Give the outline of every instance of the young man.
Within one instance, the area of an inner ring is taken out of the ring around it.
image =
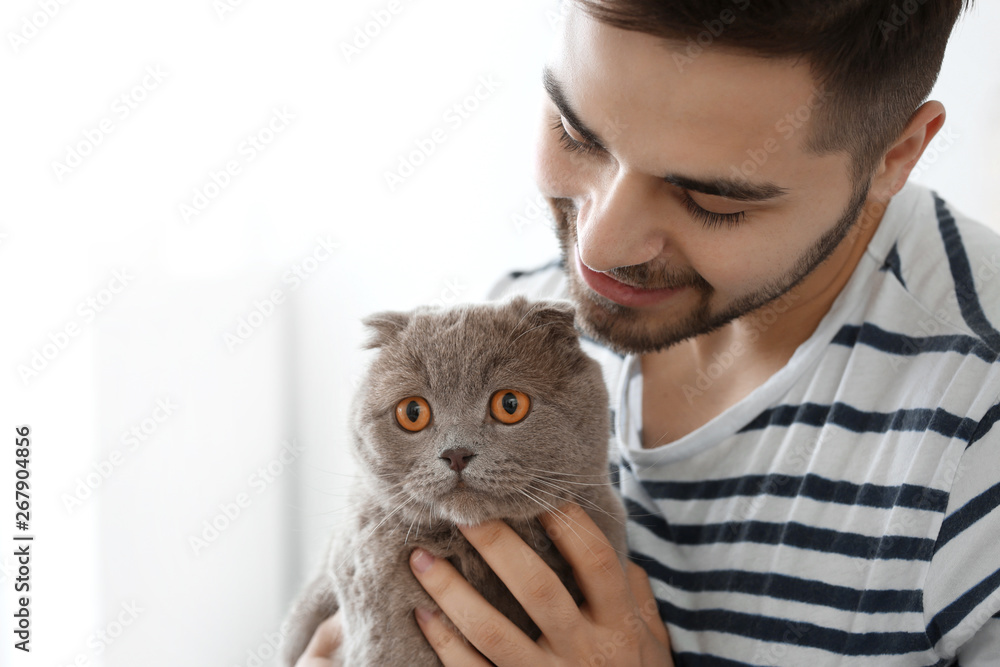
[[[575,0],[543,77],[548,94],[536,161],[538,185],[550,201],[563,251],[561,263],[504,280],[493,293],[573,298],[592,353],[603,361],[612,396],[619,484],[628,509],[630,554],[648,576],[614,567],[614,556],[578,507],[566,510],[582,529],[554,531],[554,541],[573,566],[588,603],[579,611],[548,569],[524,556],[525,548],[502,523],[463,530],[544,631],[542,641],[531,642],[491,609],[444,563],[418,550],[411,559],[415,576],[482,655],[449,632],[439,618],[417,610],[418,621],[445,664],[552,665],[1000,665],[1000,465],[1000,331],[1000,238],[906,178],[946,119],[942,104],[926,101],[963,0],[797,0]]]

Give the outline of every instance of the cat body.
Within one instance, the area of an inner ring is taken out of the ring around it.
[[[294,665],[319,623],[339,609],[345,638],[337,657],[347,667],[374,665],[441,665],[413,619],[415,607],[438,608],[409,571],[409,555],[418,545],[439,558],[447,558],[488,601],[534,639],[540,635],[537,627],[455,526],[503,518],[558,575],[578,603],[583,600],[570,569],[535,517],[570,500],[585,509],[625,561],[624,509],[608,481],[609,408],[600,366],[582,351],[573,323],[574,311],[568,301],[529,301],[519,296],[506,302],[377,314],[364,322],[375,331],[368,347],[380,349],[352,402],[353,447],[361,468],[348,522],[333,537],[319,572],[295,602],[286,622],[285,665]]]

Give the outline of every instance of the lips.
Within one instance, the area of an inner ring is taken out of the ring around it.
[[[669,299],[685,289],[684,287],[679,288],[655,289],[651,290],[632,287],[618,281],[603,272],[596,272],[587,267],[580,258],[578,250],[574,247],[574,254],[576,266],[585,283],[593,290],[602,296],[620,305],[632,307],[640,307],[656,305]]]

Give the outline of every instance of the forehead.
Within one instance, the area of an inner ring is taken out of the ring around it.
[[[721,165],[739,165],[749,158],[747,151],[766,150],[774,159],[764,174],[793,177],[799,167],[790,157],[804,157],[801,150],[816,110],[828,99],[817,87],[805,62],[755,56],[708,44],[669,42],[653,35],[620,29],[598,22],[575,6],[569,13],[547,64],[583,123],[605,141],[608,148],[628,158],[635,168],[652,173],[670,173],[677,164],[689,171],[717,174]]]

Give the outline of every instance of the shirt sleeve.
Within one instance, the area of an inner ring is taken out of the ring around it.
[[[924,589],[924,610],[927,634],[940,658],[950,660],[958,655],[979,661],[981,655],[996,655],[1000,644],[997,615],[1000,610],[1000,521],[1000,415],[1000,403],[995,402],[973,432],[960,459],[952,484],[947,507],[931,560]],[[997,660],[969,664],[1000,664]],[[959,664],[965,666],[967,661],[960,659]]]
[[[561,260],[555,259],[539,267],[529,270],[511,271],[500,278],[487,290],[486,300],[498,300],[514,294],[522,294],[531,298],[567,298],[568,294],[566,289]]]

